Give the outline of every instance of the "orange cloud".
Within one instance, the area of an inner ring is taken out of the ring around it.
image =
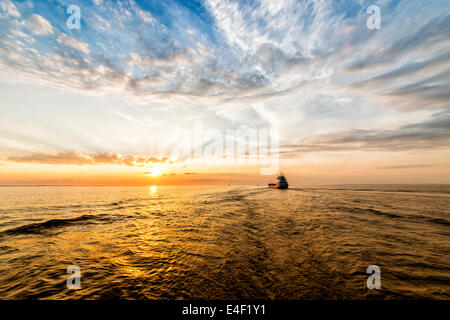
[[[162,158],[134,156],[129,155],[125,156],[118,154],[106,152],[93,154],[74,151],[67,151],[54,154],[37,153],[26,156],[13,157],[9,157],[5,160],[14,162],[27,163],[53,164],[62,165],[92,165],[109,164],[114,165],[137,166],[141,166],[153,163],[163,163],[167,162],[167,158]]]

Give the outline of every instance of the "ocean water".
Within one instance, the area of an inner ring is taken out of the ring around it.
[[[259,187],[0,187],[0,299],[105,299],[112,298],[137,299],[450,299],[450,186],[366,185],[362,186],[310,186],[279,190]],[[368,290],[366,285],[368,265],[378,265],[381,270],[381,290]],[[66,280],[70,276],[66,271],[69,265],[77,265],[81,271],[81,290],[67,289]]]

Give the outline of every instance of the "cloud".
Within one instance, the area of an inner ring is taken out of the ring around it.
[[[28,27],[34,34],[38,35],[42,35],[53,34],[53,30],[52,26],[49,21],[48,21],[40,15],[36,14],[31,14],[33,15],[30,15],[27,22],[28,22]]]
[[[244,2],[229,0],[207,0],[206,6],[214,17],[218,27],[226,41],[231,46],[236,47],[247,53],[255,54],[261,45],[270,44],[279,49],[289,56],[294,56],[301,51],[304,56],[312,57],[315,51],[321,50],[320,37],[328,33],[330,29],[336,27],[340,17],[333,14],[333,4],[322,1],[303,1],[285,0],[275,1],[265,0],[258,2]]]
[[[450,148],[450,111],[437,112],[430,120],[420,123],[407,124],[391,130],[366,130],[356,129],[349,131],[337,132],[326,134],[318,135],[312,138],[306,139],[299,141],[295,144],[283,145],[280,153],[284,156],[290,156],[307,152],[318,152],[329,151],[333,152],[350,151],[399,151],[412,150],[435,149],[446,149]]]
[[[391,96],[410,97],[411,101],[418,100],[422,102],[422,106],[426,103],[429,105],[436,107],[450,107],[450,92],[448,89],[450,86],[450,70],[447,70],[439,74],[428,77],[424,77],[420,80],[392,89],[385,94]]]
[[[33,55],[26,51],[13,51],[15,46],[4,43],[4,52],[0,52],[0,58],[11,72],[20,71],[22,76],[49,82],[69,89],[108,90],[112,84],[140,97],[162,93],[178,95],[241,97],[283,94],[288,90],[299,90],[300,84],[314,81],[324,86],[338,87],[353,84],[368,92],[378,94],[396,94],[395,69],[417,75],[424,57],[431,61],[437,54],[439,41],[444,51],[449,17],[438,16],[432,4],[419,4],[428,19],[410,16],[409,20],[415,27],[400,33],[394,32],[404,15],[417,9],[419,1],[410,1],[396,5],[388,0],[385,4],[389,9],[383,17],[383,29],[376,32],[369,32],[365,25],[366,14],[364,5],[355,0],[343,3],[314,0],[306,1],[285,0],[252,2],[207,0],[200,5],[197,14],[181,2],[170,1],[166,4],[158,3],[164,10],[132,1],[105,2],[102,7],[99,0],[82,13],[86,23],[78,40],[62,32],[56,39],[56,60],[63,68],[49,67],[38,61],[53,51],[51,42],[41,43],[33,49],[38,51]],[[27,18],[36,26],[31,30],[38,34],[52,33],[51,24],[40,15],[33,14]],[[93,73],[105,66],[110,71],[107,77],[86,76],[85,69]],[[44,11],[54,9],[43,2],[34,4]],[[66,52],[68,46],[86,55],[82,58],[71,52]],[[390,77],[380,91],[377,86],[389,73]],[[365,74],[377,66],[382,68],[378,74]],[[25,70],[20,65],[19,60],[30,60]],[[341,81],[346,73],[356,73],[346,81]],[[434,100],[444,88],[438,88],[432,95]],[[58,81],[66,76],[71,73],[71,80],[66,82]],[[433,100],[432,107],[443,107]],[[400,59],[405,62],[399,66],[394,65]],[[404,59],[411,55],[417,59]],[[12,59],[12,50],[17,57]]]
[[[225,129],[272,127],[279,129],[282,143],[284,155],[295,157],[299,152],[360,150],[398,150],[446,147],[448,131],[429,126],[429,116],[435,111],[449,109],[450,51],[448,1],[377,1],[382,8],[382,30],[367,30],[366,2],[356,0],[340,1],[300,0],[261,1],[207,0],[195,3],[169,0],[156,2],[127,0],[86,2],[82,10],[82,32],[65,30],[64,15],[60,15],[52,2],[40,1],[15,3],[23,18],[10,15],[0,18],[0,51],[1,79],[6,83],[12,78],[28,89],[39,83],[51,88],[61,88],[57,112],[42,102],[39,108],[29,108],[19,114],[14,106],[1,105],[2,116],[17,119],[15,127],[6,119],[2,135],[10,137],[12,141],[28,141],[21,151],[62,150],[112,151],[116,154],[132,154],[144,149],[150,154],[169,155],[170,146],[177,142],[172,133],[179,129],[191,130],[193,121],[201,121],[211,128]],[[70,142],[63,140],[73,122],[71,118],[75,112],[83,120],[83,129],[73,129]],[[75,92],[82,102],[89,100],[95,108],[76,106],[62,95]],[[39,110],[51,125],[39,124],[34,110]],[[121,133],[111,134],[106,130],[98,130],[98,122]],[[93,154],[73,161],[93,163]],[[14,3],[1,1],[3,12]],[[254,110],[272,111],[264,118]],[[104,156],[107,163],[124,161]],[[55,33],[47,37],[35,37],[36,31],[43,34]],[[30,19],[40,27],[30,30]],[[43,94],[39,99],[55,103]],[[24,123],[36,129],[30,134]],[[405,123],[414,123],[409,129]]]
[[[89,54],[90,52],[88,44],[85,43],[79,40],[75,39],[71,37],[66,34],[63,33],[58,36],[57,41],[59,43],[63,44],[79,51],[85,54]]]
[[[423,51],[428,46],[432,47],[439,43],[443,44],[448,42],[448,38],[446,35],[450,30],[450,15],[439,17],[430,21],[424,20],[427,23],[418,23],[418,30],[414,30],[407,33],[395,42],[388,38],[388,43],[383,47],[378,50],[369,52],[369,54],[360,56],[351,63],[347,68],[352,71],[359,71],[368,68],[372,69],[376,66],[381,65],[387,66],[401,57],[406,54],[410,54],[418,50]]]
[[[377,50],[373,50],[367,55],[362,53],[360,57],[353,60],[350,65],[343,69],[342,74],[353,74],[356,80],[352,85],[352,87],[377,94],[381,96],[388,96],[401,98],[404,102],[394,103],[396,107],[412,110],[422,108],[443,108],[448,107],[449,96],[448,89],[450,85],[450,52],[449,48],[450,42],[445,35],[450,32],[450,15],[442,18],[437,18],[427,23],[414,32],[409,33],[395,42],[388,41],[383,47]]]
[[[124,156],[112,153],[96,153],[92,154],[88,153],[72,151],[67,151],[54,154],[36,153],[27,156],[9,157],[5,160],[7,161],[23,163],[37,163],[42,164],[65,165],[98,165],[102,164],[132,166],[145,166],[154,163],[165,163],[168,158],[162,158],[135,156]]]
[[[386,81],[394,81],[411,76],[415,76],[418,72],[422,72],[422,74],[428,71],[428,73],[438,70],[442,70],[442,66],[443,68],[449,67],[450,63],[450,52],[444,52],[446,53],[437,56],[431,57],[418,61],[414,61],[403,65],[397,68],[383,73],[355,84],[357,86],[378,86],[386,83]]]
[[[424,168],[433,167],[436,165],[430,164],[417,164],[413,165],[399,165],[387,166],[377,167],[377,169],[387,170],[398,169],[405,169]]]
[[[297,64],[305,65],[316,51],[318,42],[296,37],[307,37],[309,32],[305,20],[312,21],[316,27],[314,37],[319,37],[319,30],[330,30],[337,18],[330,15],[332,10],[315,0],[310,11],[307,4],[288,1],[283,1],[276,5],[265,1],[254,7],[250,5],[239,5],[233,1],[205,3],[205,8],[210,10],[197,17],[184,5],[177,3],[167,6],[167,14],[158,16],[141,8],[135,1],[128,1],[126,6],[122,1],[115,4],[107,3],[101,7],[95,6],[83,12],[83,19],[87,22],[78,41],[63,33],[57,37],[58,50],[64,51],[69,46],[87,55],[85,64],[107,65],[117,73],[116,83],[137,95],[149,95],[157,93],[189,94],[201,96],[222,95],[247,95],[256,89],[269,92],[278,91],[297,85],[298,78],[308,76],[291,69]],[[94,88],[100,90],[108,88],[108,82],[98,82],[93,86],[74,65],[71,84],[67,83],[67,88]],[[42,68],[40,63],[38,68],[22,72],[24,76],[31,76],[35,72],[41,73],[41,79],[62,85],[57,79],[66,76],[58,73],[60,68]],[[219,28],[205,24],[204,16],[211,14]],[[60,54],[61,64],[69,65],[73,54]],[[285,82],[282,76],[285,71],[292,71],[292,80]],[[17,58],[35,58],[22,51]],[[7,66],[14,70],[17,64],[9,59]],[[31,15],[35,23],[42,22],[41,16]],[[311,77],[319,77],[315,68],[310,68]],[[38,56],[48,54],[48,49],[37,51]],[[166,19],[171,19],[171,28],[167,27]],[[43,34],[45,28],[34,30]],[[127,78],[120,77],[124,73],[129,74]],[[113,19],[117,25],[108,24]],[[103,31],[99,37],[98,28]],[[49,46],[48,42],[40,48]]]
[[[12,17],[18,18],[21,16],[14,3],[9,0],[4,0],[0,2],[0,11],[1,11]],[[1,14],[0,16],[1,18]]]

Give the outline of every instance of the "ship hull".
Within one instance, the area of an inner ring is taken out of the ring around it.
[[[288,184],[281,184],[277,183],[279,184],[268,184],[269,189],[270,188],[279,189],[288,189]]]

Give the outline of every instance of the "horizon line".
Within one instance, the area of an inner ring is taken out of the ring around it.
[[[0,187],[150,187],[154,186],[161,187],[186,187],[207,186],[211,187],[234,186],[247,186],[264,187],[264,185],[256,186],[252,184],[242,184],[228,185],[206,184],[201,184],[197,185],[193,184],[179,185],[159,185],[155,184],[145,185],[75,185],[46,185],[42,184],[40,185],[24,184],[22,185],[0,185]],[[292,186],[291,184],[290,188],[294,187],[307,186],[333,186],[372,185],[427,185],[446,186],[450,186],[450,183],[343,183],[339,184],[303,184]]]

